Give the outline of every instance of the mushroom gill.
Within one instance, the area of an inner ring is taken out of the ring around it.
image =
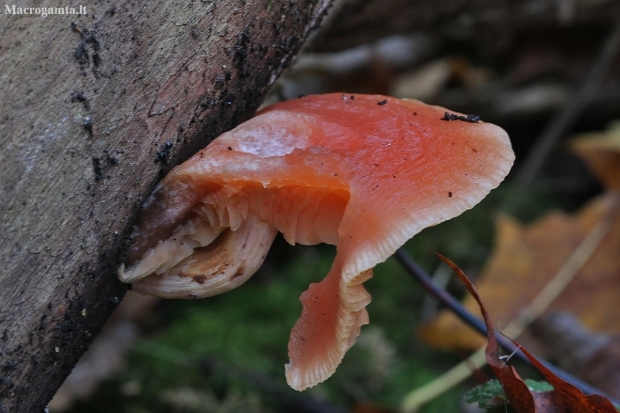
[[[402,100],[382,96],[329,94],[310,96],[273,105],[230,132],[225,133],[185,163],[173,169],[162,181],[145,207],[131,244],[127,268],[119,268],[119,279],[132,283],[137,291],[164,297],[193,298],[210,296],[237,287],[259,268],[277,231],[282,232],[288,243],[315,244],[323,242],[336,245],[338,250],[329,274],[302,294],[303,311],[291,334],[286,377],[291,386],[299,391],[323,381],[332,374],[369,319],[365,308],[371,300],[362,284],[372,276],[372,268],[389,257],[410,238],[423,229],[456,216],[475,205],[505,178],[515,158],[506,133],[499,127],[412,100]]]

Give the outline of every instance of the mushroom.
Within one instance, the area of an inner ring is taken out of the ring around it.
[[[372,301],[362,283],[372,277],[372,267],[385,260],[422,229],[455,217],[476,204],[505,178],[515,158],[507,135],[500,127],[481,122],[477,116],[457,114],[413,100],[402,100],[384,96],[327,94],[285,101],[263,109],[257,116],[223,135],[165,177],[146,204],[138,227],[133,236],[127,260],[130,265],[119,268],[119,279],[132,283],[135,291],[170,298],[194,298],[212,296],[239,286],[259,268],[278,230],[289,243],[310,245],[322,242],[338,246],[331,271],[321,282],[313,284],[301,296],[303,311],[291,334],[286,375],[289,385],[300,391],[322,382],[332,374],[360,333],[361,326],[368,323],[367,305]]]

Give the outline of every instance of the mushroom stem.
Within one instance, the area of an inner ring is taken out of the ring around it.
[[[314,283],[299,297],[304,307],[300,318],[293,328],[289,345],[289,355],[290,361],[285,367],[287,382],[295,390],[302,391],[327,379],[334,373],[348,349],[355,343],[363,325],[368,324],[369,319],[366,307],[371,301],[370,295],[362,285],[373,276],[372,270],[366,270],[353,277],[342,277],[342,263],[337,259],[328,275],[319,283]]]

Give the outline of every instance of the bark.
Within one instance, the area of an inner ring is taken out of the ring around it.
[[[0,16],[0,294],[0,412],[41,412],[127,290],[115,277],[137,211],[157,182],[173,165],[184,160],[222,132],[250,117],[271,85],[322,18],[331,0],[272,1],[260,0],[249,2],[243,0],[164,2],[109,0],[86,4],[87,14],[35,16],[5,14]],[[59,2],[41,0],[30,6],[57,7]]]

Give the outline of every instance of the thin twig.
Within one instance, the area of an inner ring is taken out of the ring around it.
[[[566,134],[579,118],[584,109],[588,106],[599,91],[602,79],[610,66],[615,60],[620,50],[620,20],[613,27],[598,55],[597,59],[591,67],[581,86],[572,99],[568,100],[563,107],[549,123],[538,139],[518,172],[515,180],[518,186],[525,189],[534,181],[546,159],[561,137]]]
[[[467,324],[483,335],[487,336],[487,328],[483,321],[469,312],[459,301],[442,288],[437,286],[426,272],[401,248],[396,252],[395,257],[403,266],[427,291],[438,299]],[[543,365],[563,380],[568,382],[577,387],[586,394],[599,394],[607,398],[616,405],[620,406],[620,401],[608,395],[578,378],[547,362],[541,359]],[[509,353],[514,353],[514,357],[528,364],[531,364],[525,355],[509,340],[497,332],[496,339],[499,345]]]

